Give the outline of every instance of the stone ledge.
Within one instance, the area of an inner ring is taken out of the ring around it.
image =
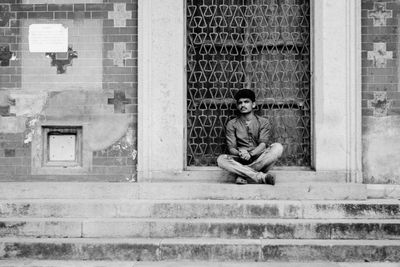
[[[400,185],[392,184],[367,184],[367,197],[371,199],[400,199]]]
[[[141,182],[191,182],[214,183],[233,183],[235,179],[235,176],[217,167],[191,167],[186,171],[166,172],[157,171],[151,172],[151,177],[146,177],[142,174],[138,173],[140,183]],[[313,171],[309,168],[301,167],[275,167],[270,172],[276,175],[276,181],[278,184],[283,183],[321,182],[340,183],[345,183],[347,175],[345,171]]]
[[[350,183],[319,183],[315,182],[303,183],[288,183],[276,184],[275,186],[250,184],[246,185],[207,183],[68,183],[64,182],[56,183],[39,183],[0,183],[0,199],[20,199],[24,198],[35,199],[39,198],[46,199],[72,199],[76,198],[81,199],[164,199],[234,199],[238,200],[249,199],[292,200],[345,199],[350,199],[365,200],[367,194],[365,185]]]

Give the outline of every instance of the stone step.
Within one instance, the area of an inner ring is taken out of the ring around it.
[[[28,198],[33,199],[37,198],[42,199],[74,199],[78,198],[97,199],[237,199],[269,199],[290,200],[323,199],[337,200],[338,199],[349,199],[364,200],[367,196],[367,192],[366,185],[361,184],[343,183],[320,183],[316,182],[302,183],[282,183],[274,186],[266,185],[246,185],[207,183],[108,183],[71,183],[66,182],[52,183],[41,182],[35,183],[21,183],[5,182],[0,184],[0,199],[21,199]]]
[[[170,200],[106,199],[0,199],[0,217],[46,217],[113,218],[217,218],[328,218],[336,219],[345,218],[359,218],[400,219],[400,201],[392,199],[386,200],[338,200],[309,200],[305,201],[293,200]]]
[[[276,261],[287,262],[300,261],[369,262],[400,262],[400,242],[396,240],[323,240],[265,239],[261,240],[249,239],[209,239],[205,238],[197,239],[110,239],[69,238],[61,239],[14,238],[0,238],[0,259],[11,260],[15,259],[44,260],[99,260],[134,261],[180,261],[184,260],[197,261]]]
[[[346,172],[330,171],[325,172],[323,171],[312,171],[307,168],[297,167],[278,167],[276,166],[269,172],[275,175],[277,184],[286,183],[306,183],[319,182],[342,183],[346,183],[348,174]],[[203,167],[191,167],[190,170],[172,174],[164,174],[161,176],[156,174],[155,177],[142,178],[140,182],[155,182],[160,181],[159,179],[164,182],[192,182],[215,183],[234,183],[236,176],[225,171],[217,167],[207,167],[206,169]]]
[[[8,260],[0,261],[0,267],[265,267],[267,263],[261,262],[206,262],[202,261],[198,262],[188,261],[163,261],[153,262],[131,261],[53,261],[27,260],[29,261]],[[269,261],[267,266],[270,267],[399,267],[400,263],[391,263],[387,262],[383,263],[373,262],[374,263],[356,262],[291,262],[287,263],[279,262],[273,262]]]
[[[331,219],[327,220],[321,219],[214,219],[146,219],[142,218],[94,219],[65,219],[43,218],[27,219],[5,218],[0,220],[0,237],[5,237],[72,238],[201,238],[250,239],[367,239],[372,240],[385,239],[400,240],[400,220],[356,219]]]

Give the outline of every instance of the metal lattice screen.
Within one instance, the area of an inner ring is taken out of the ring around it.
[[[310,13],[309,0],[187,0],[187,136],[187,166],[215,166],[218,155],[226,153],[225,126],[228,121],[235,117],[236,107],[233,97],[238,90],[248,88],[255,91],[257,98],[257,113],[270,119],[273,126],[270,142],[279,142],[284,145],[285,151],[278,165],[289,166],[310,166],[310,51]]]

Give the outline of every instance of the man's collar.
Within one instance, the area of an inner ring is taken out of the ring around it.
[[[243,115],[241,115],[237,118],[240,118],[238,119],[244,122],[253,120],[254,119],[258,119],[257,115],[253,113],[252,115],[254,115],[249,119],[251,120],[246,120]]]

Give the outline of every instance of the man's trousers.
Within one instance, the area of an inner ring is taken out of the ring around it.
[[[244,164],[242,160],[237,156],[223,154],[218,157],[217,162],[219,167],[226,170],[231,173],[235,174],[244,178],[248,178],[252,180],[256,183],[259,183],[260,179],[266,176],[266,173],[274,164],[281,156],[283,152],[283,146],[279,143],[273,143],[268,147],[253,161],[249,164]]]

